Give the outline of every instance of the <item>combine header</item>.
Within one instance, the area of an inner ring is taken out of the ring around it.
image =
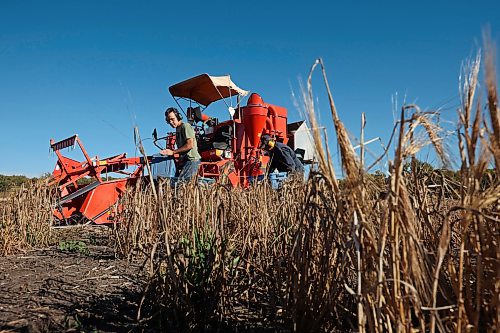
[[[127,158],[125,153],[100,160],[97,156],[90,158],[78,136],[76,135],[58,142],[50,141],[50,149],[57,155],[58,160],[53,172],[50,185],[56,185],[58,190],[54,217],[59,223],[72,224],[91,221],[97,224],[113,223],[113,208],[128,186],[134,184],[143,173],[145,162],[144,158],[139,157]],[[67,148],[73,148],[77,143],[85,158],[82,162],[77,161],[62,155],[60,150]],[[117,173],[127,176],[123,178],[108,180],[109,173]],[[124,171],[130,166],[137,166],[136,170],[132,173]]]
[[[265,179],[269,159],[260,148],[260,137],[265,134],[272,136],[275,140],[291,146],[306,163],[313,151],[309,131],[297,129],[306,127],[304,121],[288,125],[286,108],[264,102],[263,98],[255,93],[250,94],[245,105],[241,107],[240,102],[249,92],[239,88],[231,80],[229,76],[213,76],[202,74],[169,87],[169,91],[189,122],[195,130],[199,151],[202,159],[198,175],[213,182],[229,183],[234,187],[246,188],[255,180]],[[98,224],[113,223],[118,201],[128,186],[134,185],[144,174],[146,163],[172,163],[171,159],[156,156],[126,158],[126,153],[103,159],[89,157],[77,135],[58,142],[51,140],[50,146],[58,158],[51,183],[57,186],[58,194],[54,215],[57,220],[67,224],[88,221]],[[229,120],[219,121],[219,117],[211,117],[204,113],[205,109],[214,102],[223,100],[225,105],[222,115],[227,114]],[[175,131],[159,139],[155,128],[153,135],[155,145],[161,149],[168,148],[173,149],[175,145]],[[65,148],[77,146],[81,149],[85,159],[80,162],[63,156],[60,151]],[[107,179],[108,173],[119,173],[123,178]],[[136,171],[130,172],[125,171],[133,165]],[[187,105],[184,110],[180,102]],[[175,164],[177,156],[173,156]]]

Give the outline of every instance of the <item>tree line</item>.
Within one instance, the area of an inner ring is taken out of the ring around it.
[[[19,175],[14,175],[10,176],[6,175],[1,175],[0,173],[0,192],[6,192],[12,189],[19,187],[23,184],[26,183],[35,178],[29,178],[25,176]]]

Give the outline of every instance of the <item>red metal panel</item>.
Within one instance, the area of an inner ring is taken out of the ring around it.
[[[96,224],[110,223],[108,217],[119,198],[126,188],[127,178],[116,180],[103,183],[92,191],[87,194],[84,201],[78,211],[88,219],[93,220]],[[106,212],[102,216],[102,212]]]
[[[280,139],[280,141],[286,144],[288,140],[287,135],[287,109],[279,106],[268,104],[268,108],[273,119],[274,129],[276,137]]]

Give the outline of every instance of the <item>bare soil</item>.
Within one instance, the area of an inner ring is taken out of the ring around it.
[[[71,228],[57,229],[56,244],[46,249],[33,250],[20,254],[0,258],[0,332],[122,332],[142,330],[139,326],[136,319],[145,278],[138,263],[130,263],[126,260],[116,258],[114,253],[111,234],[112,230],[106,227]]]

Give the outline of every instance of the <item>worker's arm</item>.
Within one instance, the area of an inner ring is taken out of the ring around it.
[[[170,156],[176,154],[187,152],[193,148],[194,144],[194,138],[188,138],[185,144],[177,149],[174,150],[168,149],[161,150],[160,153],[162,155]]]
[[[187,152],[193,148],[194,144],[194,138],[188,138],[183,146],[173,151],[174,154]]]

